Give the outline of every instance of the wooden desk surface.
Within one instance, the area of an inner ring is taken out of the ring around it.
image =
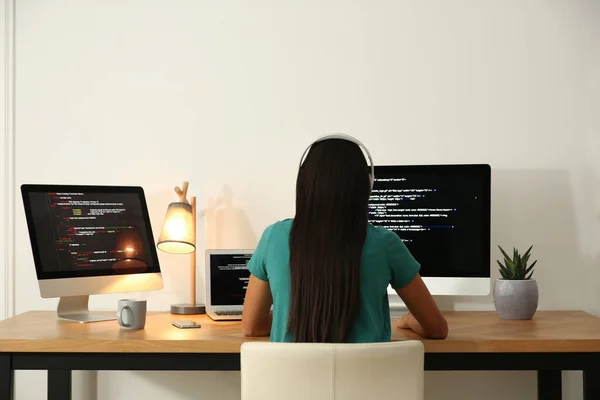
[[[39,311],[25,313],[0,322],[0,352],[116,353],[238,353],[244,341],[259,340],[264,341],[268,338],[253,339],[242,336],[240,322],[214,322],[206,316],[179,316],[166,313],[149,313],[145,330],[129,331],[120,330],[116,321],[99,322],[81,324],[58,320],[55,312]],[[423,340],[426,352],[600,352],[600,318],[580,311],[539,311],[532,321],[501,321],[495,312],[451,312],[445,313],[451,330],[447,340]],[[203,325],[201,329],[179,329],[171,326],[172,320],[194,319]],[[412,332],[392,328],[392,340],[420,339]]]

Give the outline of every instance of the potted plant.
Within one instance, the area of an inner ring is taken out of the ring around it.
[[[496,280],[494,285],[493,294],[495,308],[497,312],[502,319],[513,320],[527,320],[532,319],[537,310],[539,294],[536,280],[532,278],[533,272],[533,268],[537,262],[537,260],[527,266],[531,255],[532,245],[522,256],[516,248],[514,248],[512,258],[499,246],[498,246],[504,258],[503,263],[497,261],[500,268],[500,273],[502,278]]]

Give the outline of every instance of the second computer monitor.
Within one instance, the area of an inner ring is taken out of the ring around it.
[[[90,313],[88,309],[88,295],[158,290],[164,287],[144,193],[142,187],[75,185],[38,185],[24,184],[21,189],[41,298],[59,297],[58,312],[59,317],[73,321],[82,322],[98,321],[116,318],[116,313]]]
[[[417,261],[421,264],[420,274],[433,295],[487,295],[490,290],[490,165],[475,165],[376,166],[374,188],[369,201],[369,220],[373,225],[384,227],[394,232],[401,238]]]

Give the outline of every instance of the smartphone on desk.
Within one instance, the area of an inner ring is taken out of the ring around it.
[[[182,320],[180,321],[172,321],[172,325],[180,329],[199,328],[201,327],[201,325],[194,321],[190,320]]]

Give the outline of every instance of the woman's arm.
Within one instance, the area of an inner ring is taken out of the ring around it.
[[[243,310],[242,322],[243,330],[245,336],[270,336],[272,317],[270,310],[272,303],[272,296],[269,283],[261,280],[251,274],[246,294]]]
[[[448,325],[419,274],[418,273],[409,284],[403,288],[395,290],[407,306],[409,312],[398,321],[398,328],[411,329],[423,337],[431,339],[445,339],[448,334]]]

